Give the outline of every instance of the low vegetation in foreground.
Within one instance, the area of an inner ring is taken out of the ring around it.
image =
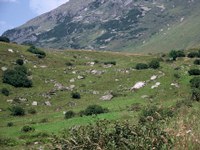
[[[154,149],[193,149],[195,150],[200,148],[200,123],[199,119],[200,111],[200,82],[199,67],[200,51],[196,49],[180,51],[176,50],[171,51],[169,54],[165,53],[153,55],[137,55],[125,53],[119,53],[88,51],[49,51],[40,49],[34,46],[23,46],[5,42],[0,44],[0,75],[1,79],[0,90],[0,100],[1,104],[0,109],[0,144],[1,148],[10,150],[15,149],[86,149]]]

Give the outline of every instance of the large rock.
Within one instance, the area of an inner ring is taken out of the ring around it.
[[[33,101],[32,104],[32,106],[37,106],[38,105],[37,101]]]
[[[51,105],[50,101],[46,101],[45,104],[45,105],[50,106],[51,106]]]
[[[146,85],[145,81],[141,81],[137,82],[133,87],[132,86],[130,90],[137,90],[145,86]]]
[[[9,68],[5,67],[1,67],[2,72],[3,71],[5,71]]]
[[[109,94],[102,96],[100,99],[105,101],[110,100],[114,97],[113,96],[112,94]]]

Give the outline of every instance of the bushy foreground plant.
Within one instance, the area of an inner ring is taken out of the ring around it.
[[[200,65],[200,59],[196,59],[194,62],[195,65]]]
[[[152,60],[149,64],[149,68],[156,69],[160,67],[160,62],[157,60],[156,59]]]
[[[65,119],[68,119],[74,117],[76,115],[75,112],[71,111],[67,111],[65,114]]]
[[[51,142],[50,149],[58,149],[63,150],[67,149],[80,150],[80,149],[85,150],[95,150],[100,149],[121,150],[132,149],[130,150],[155,149],[171,149],[172,145],[172,141],[170,137],[166,132],[162,130],[160,126],[155,124],[154,125],[150,124],[142,125],[135,126],[126,121],[126,122],[113,122],[105,120],[98,120],[95,124],[91,124],[86,126],[77,126],[63,132],[63,136],[59,137],[57,136],[53,137]]]

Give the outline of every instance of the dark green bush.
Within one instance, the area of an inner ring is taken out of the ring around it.
[[[194,62],[195,65],[200,65],[200,59],[196,59]]]
[[[116,61],[108,61],[103,63],[105,64],[103,65],[109,65],[107,64],[116,65]]]
[[[40,123],[47,123],[49,120],[46,118],[44,118],[40,120]]]
[[[3,75],[3,82],[14,86],[17,87],[31,87],[32,85],[32,81],[27,78],[27,70],[25,66],[18,66],[13,69],[15,70],[6,70]]]
[[[14,125],[13,122],[8,122],[7,125],[7,127],[12,127]]]
[[[180,74],[176,73],[175,72],[174,76],[177,80],[178,79],[181,77]]]
[[[172,58],[174,60],[176,60],[177,57],[185,57],[185,54],[183,50],[177,50],[179,51],[173,50],[171,52],[170,50],[169,57]]]
[[[194,77],[194,78],[190,80],[190,83],[192,88],[196,88],[200,89],[200,77]]]
[[[18,65],[23,65],[24,63],[25,62],[21,59],[17,59],[16,62]]]
[[[8,109],[11,111],[11,115],[16,116],[24,116],[25,114],[25,110],[20,106],[14,106]]]
[[[31,47],[26,50],[34,54],[37,54],[35,55],[39,58],[43,58],[47,55],[46,54],[45,52],[40,50],[34,46],[29,46]]]
[[[73,66],[73,63],[71,62],[66,62],[65,64],[68,66]]]
[[[157,60],[152,60],[149,64],[149,68],[156,69],[160,67],[160,62]]]
[[[28,111],[29,114],[36,114],[37,112],[34,108],[30,108]]]
[[[9,96],[10,93],[8,89],[6,88],[2,88],[1,91],[2,94],[6,96]]]
[[[187,57],[192,58],[199,57],[200,56],[199,52],[190,52],[187,56]]]
[[[27,126],[23,126],[21,130],[21,132],[31,132],[35,131],[35,128],[34,128],[30,126],[26,125]]]
[[[75,112],[71,111],[67,111],[65,114],[65,119],[67,119],[71,118],[75,116]]]
[[[72,92],[74,93],[71,93],[71,97],[75,99],[80,99],[81,97],[80,93],[76,92]]]
[[[87,107],[84,111],[83,113],[82,111],[83,114],[87,116],[91,115],[95,115],[103,113],[107,113],[108,111],[109,110],[98,105],[91,105]]]
[[[192,69],[188,71],[189,75],[200,75],[200,70],[198,69]]]
[[[138,70],[147,69],[148,69],[148,65],[143,63],[140,63],[136,64],[135,68]]]
[[[10,39],[4,36],[0,36],[0,41],[3,42],[9,43],[10,41]]]
[[[192,91],[192,99],[196,101],[200,101],[200,89],[198,88],[193,88]]]

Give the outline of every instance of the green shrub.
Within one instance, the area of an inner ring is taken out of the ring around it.
[[[200,65],[200,59],[196,59],[194,62],[195,65]]]
[[[13,122],[8,122],[7,125],[7,127],[12,127],[14,125]]]
[[[192,91],[192,99],[196,101],[200,101],[200,89],[198,88],[193,88]]]
[[[34,128],[30,126],[26,125],[27,126],[23,126],[21,130],[21,132],[31,132],[35,131],[35,128]]]
[[[14,106],[8,109],[11,111],[11,115],[16,116],[24,116],[25,114],[25,110],[20,106]]]
[[[34,54],[37,54],[35,55],[39,58],[43,58],[47,55],[46,54],[45,52],[40,50],[34,46],[29,46],[31,47],[26,50]]]
[[[34,108],[30,108],[28,111],[29,114],[36,114],[37,112]]]
[[[174,76],[177,80],[178,79],[181,77],[180,74],[176,73],[175,72]]]
[[[80,93],[76,92],[72,92],[74,93],[71,93],[71,97],[75,99],[80,99],[81,97]]]
[[[0,36],[0,41],[3,42],[9,43],[10,41],[10,39],[4,36]]]
[[[8,89],[6,88],[2,88],[1,91],[2,94],[6,96],[9,96],[10,93]]]
[[[200,88],[200,77],[194,77],[194,78],[190,80],[191,87],[194,88]]]
[[[103,65],[109,65],[107,64],[116,65],[116,61],[108,61],[103,63],[105,64]]]
[[[107,113],[108,111],[109,110],[98,105],[91,105],[87,107],[84,111],[83,113],[82,111],[83,114],[87,116],[91,115],[95,115],[103,113]]]
[[[140,63],[136,64],[135,68],[138,70],[147,69],[148,69],[148,65],[143,63]]]
[[[152,60],[149,64],[149,68],[156,69],[160,67],[160,62],[157,60]]]
[[[135,126],[126,121],[126,122],[113,122],[105,120],[100,120],[95,123],[85,126],[78,126],[66,131],[66,129],[60,137],[56,136],[52,138],[50,148],[48,149],[69,149],[80,150],[78,149],[85,150],[141,150],[147,150],[154,149],[158,150],[165,149],[172,149],[173,144],[172,139],[167,132],[161,129],[161,127],[157,125],[151,126],[153,125],[147,125],[145,126],[141,125]]]
[[[139,123],[141,124],[145,124],[151,122],[151,123],[155,123],[161,120],[164,120],[170,117],[173,117],[174,113],[171,109],[164,108],[160,108],[156,106],[150,106],[152,107],[147,107],[147,108],[143,110],[139,118]]]
[[[3,75],[3,82],[14,86],[17,87],[32,87],[32,81],[27,78],[27,70],[25,66],[18,66],[13,69],[15,70],[6,70]]]
[[[7,147],[12,146],[16,146],[18,144],[16,140],[11,138],[5,137],[0,137],[0,146],[6,146]],[[2,149],[4,148],[2,147],[1,147]]]
[[[182,99],[184,100],[180,100],[176,102],[175,108],[177,109],[183,107],[181,106],[192,107],[192,101],[187,99]]]
[[[71,62],[66,62],[65,64],[68,66],[73,66],[73,63]]]
[[[192,69],[188,71],[189,75],[200,75],[200,70],[198,69]]]
[[[40,123],[47,123],[49,120],[46,118],[44,118],[40,120]]]
[[[177,57],[185,57],[184,51],[182,50],[177,50],[179,51],[173,50],[171,52],[170,50],[169,57],[172,58],[174,60],[176,60]]]
[[[187,57],[192,58],[199,57],[200,53],[199,55],[199,52],[190,52],[187,56]]]
[[[65,114],[65,119],[67,119],[71,118],[75,116],[75,112],[71,111],[67,111]]]
[[[21,65],[25,64],[23,63],[25,62],[21,59],[17,59],[16,62],[16,64]]]

